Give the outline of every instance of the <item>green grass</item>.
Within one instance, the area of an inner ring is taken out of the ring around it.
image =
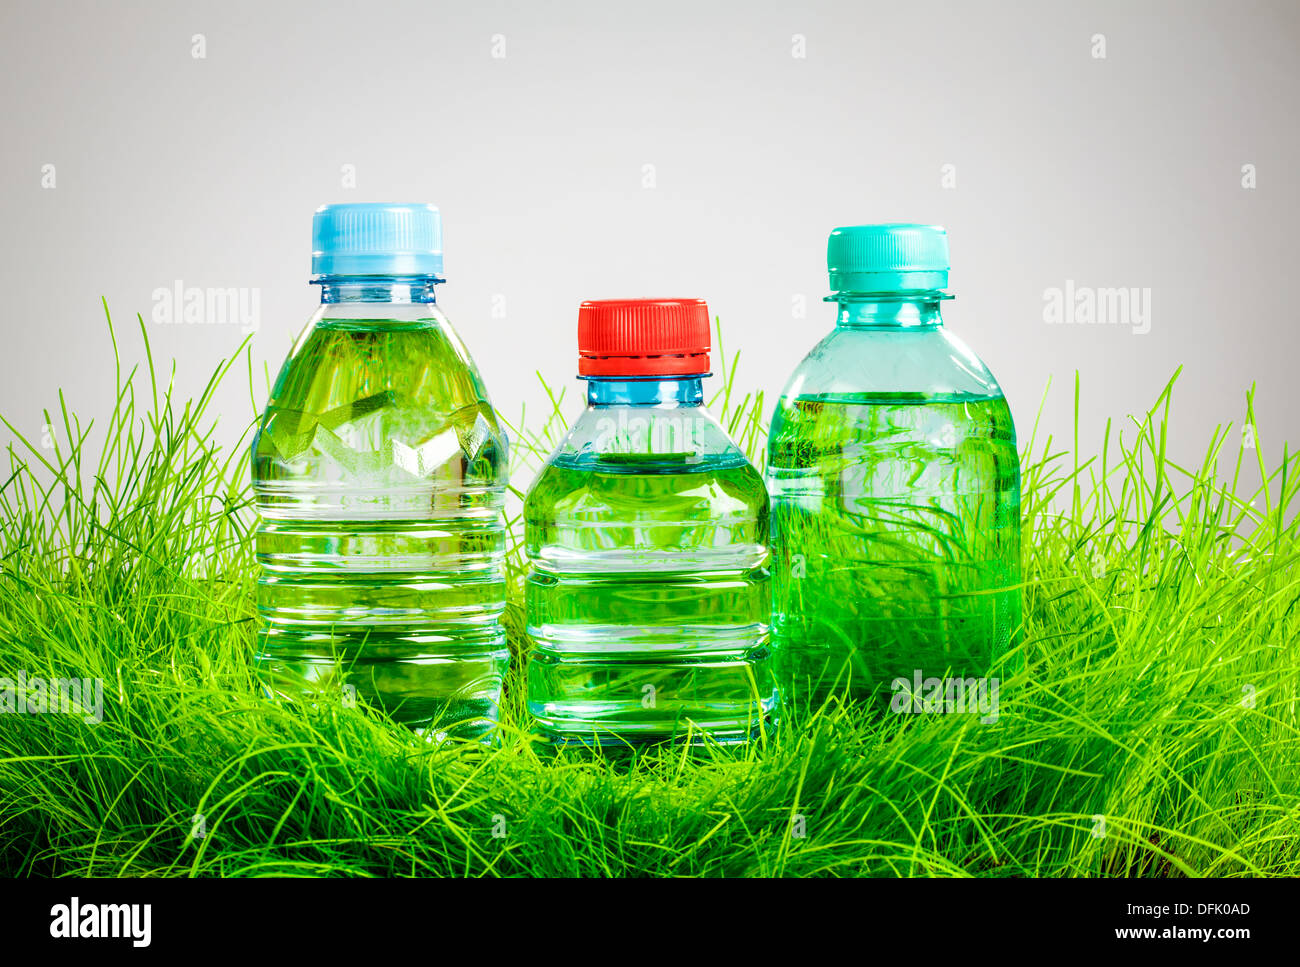
[[[1146,416],[1107,436],[1104,452],[1091,460],[1030,436],[1024,457],[1025,635],[994,726],[967,715],[878,716],[836,704],[783,723],[757,743],[739,750],[663,748],[633,759],[541,754],[521,728],[518,662],[512,671],[500,744],[428,746],[367,708],[285,709],[257,697],[249,670],[255,585],[246,455],[214,443],[213,390],[247,355],[221,365],[199,401],[175,401],[153,366],[119,375],[115,415],[93,433],[61,406],[62,437],[50,448],[17,437],[0,493],[0,673],[104,679],[104,721],[92,727],[75,715],[0,715],[0,873],[11,875],[1037,875],[1300,875],[1300,679],[1295,457],[1270,468],[1231,426],[1215,432],[1200,466],[1178,467],[1164,452],[1172,381]],[[737,397],[733,359],[716,405],[751,454],[764,446],[762,396]],[[516,432],[519,486],[563,423],[551,412],[529,433]],[[514,547],[509,631],[520,649],[519,547]],[[1241,482],[1248,461],[1264,483],[1257,491]],[[1256,424],[1249,393],[1244,420]]]

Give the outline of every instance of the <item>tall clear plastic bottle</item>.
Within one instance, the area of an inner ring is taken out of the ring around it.
[[[261,566],[257,666],[270,691],[286,698],[315,701],[364,699],[418,730],[480,735],[495,722],[509,653],[502,625],[506,442],[475,364],[435,301],[434,286],[442,280],[441,216],[431,205],[347,204],[319,208],[313,224],[313,282],[321,287],[321,303],[278,375],[252,447],[252,473],[258,508],[257,556]]]
[[[579,374],[587,383],[588,405],[548,461],[525,497],[525,537],[530,567],[526,587],[527,627],[535,646],[528,668],[528,707],[542,733],[557,743],[612,745],[667,740],[734,742],[751,738],[777,701],[769,651],[768,498],[760,475],[703,404],[703,378],[707,375],[710,330],[707,306],[702,300],[617,300],[583,303],[579,316]]]
[[[833,692],[860,698],[893,694],[899,683],[983,676],[1012,643],[1020,624],[1020,479],[1015,432],[1006,399],[987,367],[942,325],[949,266],[947,235],[937,226],[894,224],[838,228],[829,236],[828,259],[836,326],[797,367],[776,407],[770,432],[767,480],[772,500],[774,626],[779,678],[791,704],[817,705]]]

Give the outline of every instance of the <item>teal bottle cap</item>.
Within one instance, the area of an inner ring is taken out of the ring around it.
[[[828,240],[827,257],[831,290],[836,291],[879,293],[945,289],[948,283],[949,251],[947,234],[942,226],[906,223],[840,227],[833,230]]]
[[[442,278],[443,260],[440,212],[433,204],[348,203],[321,206],[313,216],[312,279],[316,281],[328,276],[414,276]]]

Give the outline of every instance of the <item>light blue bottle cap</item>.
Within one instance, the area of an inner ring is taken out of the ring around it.
[[[942,226],[905,223],[841,227],[834,229],[829,237],[827,255],[831,290],[839,292],[891,292],[946,289],[948,283],[949,251],[947,234]]]
[[[320,206],[313,220],[312,281],[328,276],[417,276],[442,278],[443,260],[440,213],[436,206],[429,204],[350,203]]]

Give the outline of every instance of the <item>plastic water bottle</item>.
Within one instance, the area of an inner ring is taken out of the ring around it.
[[[914,690],[915,683],[984,676],[1017,635],[1020,623],[1020,477],[1014,426],[1003,394],[987,367],[944,327],[939,308],[947,296],[949,261],[946,232],[937,226],[898,224],[838,228],[829,236],[828,259],[836,326],[797,367],[776,408],[770,433],[767,478],[772,499],[774,626],[779,678],[788,698],[797,705],[819,704],[831,691],[859,698]]]
[[[506,444],[479,374],[465,347],[435,302],[434,286],[443,280],[440,215],[432,205],[347,204],[319,208],[313,226],[313,282],[321,287],[321,306],[299,338],[276,380],[252,448],[253,481],[260,515],[256,552],[260,563],[258,668],[271,691],[289,699],[350,703],[362,698],[416,729],[470,735],[484,732],[496,719],[508,653],[502,622]]]
[[[604,745],[665,740],[734,742],[749,739],[777,701],[769,650],[768,498],[760,475],[703,404],[703,378],[709,373],[709,312],[703,300],[615,300],[583,303],[578,316],[579,376],[587,381],[588,406],[553,453],[525,497],[525,536],[530,568],[526,583],[527,625],[535,646],[528,669],[528,707],[543,734],[556,742]]]

